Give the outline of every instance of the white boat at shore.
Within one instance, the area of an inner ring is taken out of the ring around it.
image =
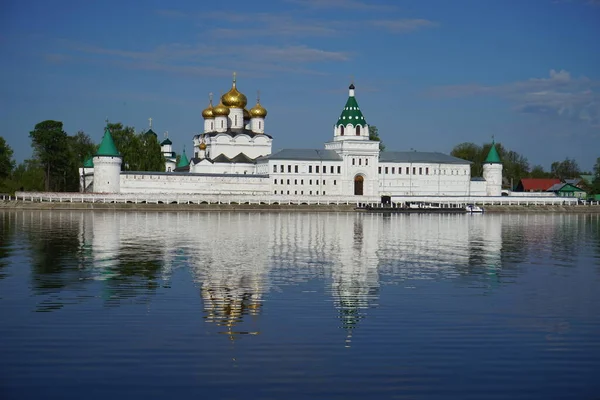
[[[483,213],[484,211],[485,210],[481,207],[474,204],[467,204],[465,208],[467,213]]]

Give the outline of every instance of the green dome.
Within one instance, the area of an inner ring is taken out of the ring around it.
[[[94,156],[105,156],[120,157],[120,154],[117,149],[115,145],[111,134],[108,126],[106,126],[104,135],[100,145],[97,152]]]
[[[353,126],[359,125],[363,126],[367,124],[365,119],[352,92],[350,96],[349,96],[345,106],[335,126],[339,126],[341,125],[345,126],[349,124]],[[349,90],[354,91],[354,85],[351,85]]]
[[[90,158],[85,159],[83,165],[84,168],[94,168],[93,159],[92,157],[88,157]]]
[[[190,164],[189,160],[185,152],[185,147],[184,145],[183,151],[180,157],[180,159],[177,165],[177,168],[186,167]]]
[[[487,163],[501,163],[500,157],[498,152],[497,151],[494,140],[493,142],[492,140],[492,145],[484,162]]]

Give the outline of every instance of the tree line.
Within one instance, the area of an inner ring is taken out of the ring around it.
[[[590,194],[600,194],[600,157],[597,158],[593,171],[585,171],[581,170],[576,160],[568,158],[562,161],[555,161],[551,163],[550,171],[546,171],[541,165],[535,165],[531,167],[526,157],[512,150],[507,149],[500,143],[494,143],[499,154],[503,167],[503,186],[507,188],[513,189],[522,178],[556,178],[561,180],[578,178],[582,175],[593,175],[594,179],[592,185],[588,185],[587,190]],[[493,143],[487,143],[481,146],[470,142],[466,142],[455,146],[451,151],[451,155],[472,162],[471,167],[471,177],[478,177],[483,175],[483,164]]]
[[[17,191],[40,191],[75,192],[80,190],[80,177],[79,168],[96,153],[98,147],[86,133],[81,130],[71,136],[65,132],[61,121],[47,120],[35,125],[33,130],[29,134],[33,151],[31,158],[17,164],[13,158],[13,151],[4,138],[0,136],[0,192],[7,193],[13,193]],[[119,122],[107,124],[116,146],[123,158],[122,171],[164,171],[165,161],[156,135],[152,131],[136,133],[134,127],[126,126]]]

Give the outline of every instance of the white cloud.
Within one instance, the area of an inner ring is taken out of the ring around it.
[[[498,86],[487,86],[474,84],[447,86],[433,89],[429,94],[442,97],[456,97],[476,95],[488,95],[502,97],[513,103],[513,110],[522,113],[538,114],[575,121],[585,122],[594,126],[600,126],[600,93],[596,90],[600,85],[600,81],[594,81],[586,77],[573,78],[568,71],[551,69],[547,78],[532,78],[524,81],[520,81]]]

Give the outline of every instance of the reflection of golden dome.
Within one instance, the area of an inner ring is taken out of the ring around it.
[[[252,118],[265,118],[267,115],[267,111],[257,100],[257,104],[250,110],[250,114]]]
[[[220,102],[217,106],[213,107],[213,114],[215,117],[220,116],[228,116],[230,112],[229,108],[224,105],[223,102]]]
[[[211,99],[207,108],[202,111],[202,115],[204,119],[210,119],[214,118],[213,110],[212,99]]]
[[[249,112],[245,107],[243,110],[243,119],[246,120],[250,120],[251,118],[251,116]]]
[[[202,151],[206,150],[207,146],[205,142],[203,141],[198,145],[200,146],[198,146],[201,151]]]
[[[247,104],[247,100],[246,96],[238,91],[236,87],[236,76],[234,72],[233,82],[232,87],[229,92],[228,92],[221,97],[221,101],[225,106],[233,108],[238,108],[243,109]]]

